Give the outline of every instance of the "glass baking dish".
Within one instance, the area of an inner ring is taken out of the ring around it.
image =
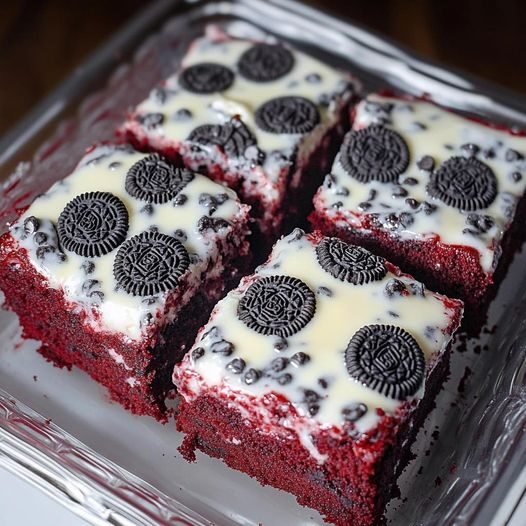
[[[109,42],[0,142],[0,218],[3,225],[14,217],[16,207],[22,207],[72,169],[84,149],[95,141],[111,140],[116,126],[123,120],[127,108],[143,99],[155,84],[174,70],[190,41],[213,22],[234,36],[263,37],[269,33],[361,77],[367,90],[388,87],[416,94],[426,93],[442,104],[513,126],[526,127],[526,99],[482,81],[422,60],[396,45],[353,24],[289,0],[161,1],[152,4]],[[52,366],[34,351],[36,342],[22,342],[16,316],[0,311],[0,465],[24,477],[92,523],[118,525],[168,524],[185,525],[230,524],[286,526],[323,524],[321,517],[311,510],[299,507],[292,496],[264,486],[200,454],[196,465],[187,464],[176,452],[181,440],[172,423],[164,426],[146,417],[135,417],[109,401],[103,390],[79,370],[65,371]],[[394,525],[505,524],[525,488],[513,483],[520,478],[526,459],[526,410],[525,369],[526,333],[525,254],[518,254],[491,307],[488,327],[478,339],[467,342],[459,336],[451,364],[452,373],[414,447],[415,457],[400,479],[401,497],[389,504],[388,517]]]

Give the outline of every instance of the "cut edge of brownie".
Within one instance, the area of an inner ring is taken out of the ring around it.
[[[86,312],[73,306],[64,296],[63,291],[49,286],[46,278],[35,270],[27,256],[27,252],[7,232],[0,237],[0,264],[6,270],[0,273],[0,288],[4,294],[4,307],[17,314],[25,338],[40,341],[39,353],[59,367],[77,366],[106,388],[112,399],[135,414],[151,416],[162,422],[167,422],[166,398],[174,388],[171,378],[173,368],[192,344],[196,333],[205,322],[217,301],[236,285],[241,276],[250,266],[251,255],[246,239],[240,239],[240,245],[233,244],[220,262],[224,268],[220,275],[204,282],[195,295],[177,314],[175,319],[161,327],[158,333],[137,341],[128,339],[118,332],[98,331],[91,327]],[[128,361],[132,354],[134,360],[131,369]],[[225,251],[227,243],[223,240],[222,244]]]

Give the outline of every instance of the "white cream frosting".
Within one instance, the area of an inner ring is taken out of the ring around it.
[[[34,268],[46,278],[50,287],[62,290],[72,309],[79,309],[87,314],[86,322],[100,330],[121,333],[132,340],[138,340],[148,328],[148,317],[160,315],[163,322],[170,322],[177,316],[177,312],[190,300],[200,286],[202,274],[206,272],[206,278],[221,274],[222,268],[221,242],[232,232],[232,226],[214,232],[210,230],[199,232],[198,219],[208,214],[208,209],[199,202],[199,196],[204,193],[213,195],[226,194],[229,198],[218,207],[213,218],[223,218],[231,224],[244,222],[248,207],[240,204],[234,192],[198,174],[179,192],[188,198],[183,205],[175,206],[172,201],[162,204],[154,204],[150,214],[143,209],[148,202],[132,197],[125,189],[125,180],[129,167],[147,155],[122,147],[100,146],[88,153],[69,176],[53,185],[46,193],[37,198],[25,212],[11,227],[11,234],[26,251]],[[55,227],[61,212],[69,201],[81,194],[92,191],[110,192],[123,202],[129,214],[128,239],[153,227],[157,228],[159,232],[178,238],[188,251],[191,260],[190,267],[180,281],[187,285],[185,291],[167,312],[167,299],[174,295],[171,291],[149,296],[134,296],[119,288],[113,274],[113,262],[119,247],[100,257],[86,258],[69,251],[64,251],[66,258],[63,262],[53,253],[41,258],[36,257],[38,246],[34,239],[34,235],[24,236],[24,221],[31,216],[36,217],[40,224],[39,232],[45,232],[54,246],[58,246]],[[83,268],[87,261],[94,263],[93,271],[87,274]],[[101,302],[97,295],[87,296],[94,290],[102,291],[104,298]],[[86,280],[95,280],[96,284],[86,291]],[[184,232],[185,238],[177,237],[174,233],[179,229]],[[206,271],[211,261],[215,262],[210,271]],[[117,362],[123,357],[113,356]]]
[[[385,225],[388,214],[410,213],[415,221],[408,226],[401,225],[392,233],[404,239],[422,239],[439,237],[443,244],[473,247],[480,255],[480,264],[485,272],[491,273],[497,265],[500,252],[499,242],[513,220],[516,207],[526,188],[526,138],[480,124],[440,108],[434,104],[421,101],[404,100],[372,94],[357,106],[353,129],[360,129],[373,124],[383,123],[402,137],[408,146],[410,157],[409,166],[399,178],[402,187],[407,191],[407,195],[396,197],[392,193],[399,184],[374,182],[362,183],[348,175],[337,156],[331,171],[334,181],[329,183],[328,178],[314,200],[318,210],[340,222],[348,222],[352,227],[360,228],[363,218],[371,214],[378,214],[380,222]],[[423,156],[431,156],[435,163],[435,169],[452,156],[465,156],[468,152],[461,146],[474,143],[479,149],[476,157],[491,168],[497,179],[498,193],[495,199],[488,207],[474,212],[493,218],[493,226],[485,232],[475,231],[466,221],[469,213],[447,205],[441,201],[428,195],[426,189],[430,173],[418,168],[417,163]],[[426,201],[436,206],[436,210],[428,215],[422,210],[410,208],[405,200],[413,198],[419,203]],[[519,158],[512,160],[505,158],[510,149],[520,153]],[[359,205],[367,200],[371,206],[365,211],[361,211]],[[416,185],[403,184],[406,178],[416,179]],[[374,200],[369,199],[372,191],[377,192]],[[521,175],[518,179],[513,177],[514,173]]]
[[[245,403],[260,415],[263,422],[270,423],[272,415],[265,415],[264,396],[274,392],[283,395],[293,406],[302,419],[301,423],[283,419],[280,425],[295,430],[302,442],[320,427],[329,429],[342,428],[344,421],[342,410],[355,402],[366,404],[368,412],[355,422],[355,428],[361,432],[373,429],[379,421],[378,408],[392,415],[404,402],[390,398],[354,380],[348,373],[345,363],[345,351],[352,336],[364,325],[387,324],[401,327],[415,338],[422,350],[428,365],[446,348],[456,327],[451,325],[460,305],[444,302],[444,297],[429,291],[408,276],[396,276],[390,272],[382,279],[362,285],[354,285],[337,279],[323,269],[318,262],[313,238],[306,235],[300,237],[295,232],[277,242],[269,261],[257,269],[256,276],[284,275],[299,278],[316,294],[316,308],[314,316],[304,328],[286,339],[288,346],[279,352],[273,346],[279,338],[260,334],[243,323],[237,316],[238,304],[255,277],[245,278],[237,289],[229,293],[215,308],[211,318],[193,348],[203,348],[204,355],[197,359],[189,352],[181,365],[175,367],[174,380],[183,396],[191,398],[215,388],[229,399],[240,401],[234,406],[244,412]],[[270,362],[279,357],[290,358],[300,350],[311,358],[307,363],[297,366],[291,363],[279,374],[288,373],[294,377],[290,383],[281,386],[276,380],[276,375],[269,371]],[[225,367],[233,358],[242,358],[246,363],[245,371],[251,368],[264,372],[257,382],[247,385],[242,374],[234,374]],[[415,291],[404,296],[398,295],[388,296],[385,291],[386,284],[393,278],[400,280],[411,290],[412,285]],[[319,411],[311,417],[305,398],[305,390],[315,391],[319,396]],[[233,353],[228,356],[210,350],[219,337],[233,344]],[[422,398],[426,382],[408,400]],[[242,400],[247,395],[261,402]],[[328,289],[331,295],[324,294],[322,287]],[[314,447],[307,439],[309,451]],[[317,460],[323,461],[323,454]]]
[[[168,78],[161,88],[157,88],[136,109],[136,116],[159,112],[164,118],[162,124],[151,129],[140,127],[152,142],[167,145],[184,141],[196,127],[206,124],[223,124],[238,115],[257,140],[257,147],[267,154],[263,167],[265,177],[272,183],[276,183],[283,167],[288,165],[296,147],[305,138],[305,134],[277,134],[264,131],[256,126],[254,114],[259,105],[273,98],[283,96],[301,96],[315,103],[320,114],[319,128],[326,128],[339,116],[334,112],[342,100],[337,97],[348,92],[350,77],[303,53],[293,50],[294,65],[288,73],[274,81],[258,83],[245,78],[237,72],[237,63],[243,52],[253,46],[253,42],[220,38],[216,40],[206,36],[195,40],[182,62],[183,68],[202,62],[217,63],[228,67],[236,74],[230,87],[221,93],[199,94],[188,92],[180,86],[178,73]],[[190,118],[181,118],[181,110],[190,110]],[[321,99],[326,99],[328,103],[320,103]],[[163,96],[158,97],[161,89]],[[252,167],[257,173],[258,167]]]

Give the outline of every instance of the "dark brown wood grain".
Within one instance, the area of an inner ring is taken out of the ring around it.
[[[526,92],[526,2],[519,0],[505,0],[498,2],[486,2],[479,0],[308,0],[312,4],[322,7],[392,38],[429,58],[460,68],[521,92]],[[14,2],[0,1],[0,135],[9,128],[88,56],[95,48],[121,27],[147,3],[142,0],[19,0]]]

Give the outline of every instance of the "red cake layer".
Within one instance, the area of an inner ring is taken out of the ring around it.
[[[497,268],[491,276],[481,268],[479,255],[473,248],[462,246],[442,244],[439,239],[421,240],[402,240],[391,235],[387,230],[376,228],[370,221],[364,229],[354,229],[344,222],[343,217],[335,219],[330,218],[319,209],[315,209],[309,216],[309,222],[314,230],[318,230],[329,236],[336,236],[349,242],[360,245],[391,261],[416,277],[432,289],[437,290],[448,296],[463,298],[466,308],[463,326],[470,334],[477,335],[487,318],[487,312],[490,302],[495,296],[498,290],[498,286],[504,277],[513,257],[524,241],[525,235],[522,225],[526,219],[526,203],[523,198],[518,207],[513,225],[505,234],[501,242],[502,253]]]
[[[258,428],[258,417],[255,413],[250,420],[246,416],[246,411],[250,412],[250,407],[243,407],[243,414],[228,400],[213,392],[200,396],[189,404],[182,396],[177,417],[177,429],[186,435],[180,451],[188,461],[194,461],[197,449],[210,456],[221,459],[229,466],[257,479],[263,485],[268,485],[295,494],[299,504],[318,510],[328,522],[341,526],[369,526],[382,524],[385,506],[390,499],[398,495],[396,480],[412,457],[411,446],[428,413],[434,406],[434,400],[448,374],[449,362],[449,350],[441,355],[426,381],[426,392],[422,401],[415,407],[406,406],[395,418],[384,415],[374,435],[357,441],[348,436],[335,437],[323,432],[313,438],[318,451],[329,454],[327,461],[321,465],[310,455],[293,432],[283,435],[282,428],[273,433],[262,433]],[[276,396],[268,398],[268,404],[275,407],[276,420],[282,414],[285,401]]]
[[[106,388],[113,399],[135,414],[148,415],[162,421],[166,420],[165,398],[172,389],[171,375],[174,364],[182,358],[187,348],[191,345],[198,330],[206,321],[215,303],[236,283],[240,272],[246,270],[248,258],[245,246],[240,247],[238,257],[230,262],[221,276],[205,283],[198,294],[180,312],[173,324],[158,327],[140,341],[133,341],[121,334],[93,329],[86,321],[86,315],[67,301],[61,291],[49,287],[46,279],[34,270],[24,249],[17,248],[10,235],[6,232],[0,239],[0,285],[5,297],[5,306],[17,314],[23,330],[23,337],[42,341],[39,352],[59,366],[77,366]],[[126,356],[126,364],[117,362],[115,356]]]

